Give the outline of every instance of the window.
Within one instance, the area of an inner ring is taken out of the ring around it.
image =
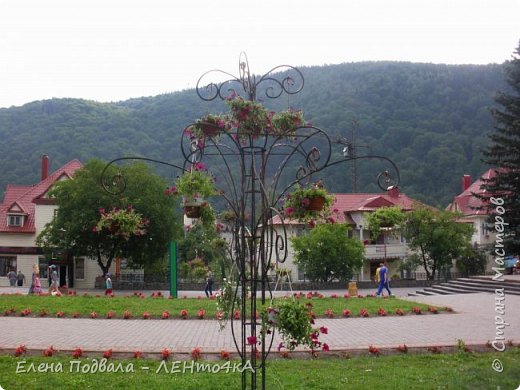
[[[49,265],[49,261],[45,258],[44,257],[40,257],[39,259],[40,279],[45,279],[49,278],[48,269]]]
[[[21,215],[9,215],[8,218],[8,225],[11,226],[22,226],[23,224],[23,216]]]
[[[85,259],[83,258],[76,258],[75,261],[75,278],[78,279],[84,279],[85,277]]]
[[[17,257],[15,256],[0,256],[0,276],[7,276],[7,275],[11,270],[16,272],[17,268]]]

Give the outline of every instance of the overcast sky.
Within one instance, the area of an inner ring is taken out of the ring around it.
[[[134,97],[151,96],[194,87],[200,74],[215,67],[237,75],[239,52],[246,51],[253,73],[262,73],[279,64],[302,65],[318,65],[371,60],[389,60],[457,64],[478,64],[501,63],[510,58],[520,39],[520,0],[345,0],[295,1],[273,0],[252,1],[242,0],[185,0],[0,0],[0,107],[18,106],[34,100],[68,97],[91,99],[103,102],[123,100]]]

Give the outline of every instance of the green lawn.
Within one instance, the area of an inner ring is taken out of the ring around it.
[[[463,353],[432,355],[401,355],[377,357],[361,357],[349,359],[325,358],[298,360],[270,360],[267,366],[267,389],[473,389],[516,389],[520,382],[520,373],[518,366],[520,351],[519,347],[511,347],[503,353]],[[231,369],[235,362],[231,362],[229,372],[225,373],[224,361],[200,362],[217,368],[220,373],[197,372],[196,366],[191,370],[188,362],[188,369],[182,374],[183,361],[177,366],[181,372],[172,373],[172,361],[161,368],[159,360],[112,360],[108,361],[134,372],[90,372],[94,366],[91,359],[81,359],[81,366],[71,365],[71,358],[60,357],[56,358],[0,356],[0,386],[7,390],[16,389],[114,389],[240,389],[241,375]],[[494,359],[500,359],[504,367],[503,373],[495,372],[491,366]],[[21,372],[30,370],[31,363],[36,369],[43,363],[42,367],[49,367],[46,372]],[[57,372],[59,362],[63,372]],[[54,372],[49,368],[54,365]],[[80,372],[86,368],[85,374]]]
[[[110,297],[90,295],[86,296],[64,296],[60,297],[48,296],[18,295],[3,295],[0,300],[0,313],[4,315],[19,316],[23,310],[30,309],[30,316],[39,316],[43,314],[55,317],[57,312],[63,312],[65,317],[73,317],[74,313],[78,313],[82,318],[89,317],[95,311],[99,317],[105,317],[110,310],[115,314],[114,318],[122,318],[124,313],[127,309],[134,318],[142,318],[143,312],[149,312],[152,318],[160,318],[164,311],[169,311],[171,318],[179,318],[181,310],[185,309],[188,313],[188,318],[197,318],[198,309],[205,309],[207,318],[215,318],[216,308],[216,300],[189,298],[169,299],[161,297],[157,298],[146,297],[141,299],[135,296],[122,296]],[[411,312],[413,307],[420,307],[423,313],[427,313],[428,306],[395,298],[384,299],[371,297],[357,298],[336,298],[300,297],[300,301],[305,304],[309,303],[313,305],[312,309],[317,317],[325,317],[325,311],[331,309],[334,317],[342,317],[345,309],[351,310],[351,317],[357,317],[362,309],[366,309],[371,316],[377,316],[381,307],[390,315],[395,315],[396,309],[400,309],[407,315],[416,315]],[[443,312],[445,307],[438,310]]]

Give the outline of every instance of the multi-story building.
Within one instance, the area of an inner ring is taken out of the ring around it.
[[[0,205],[0,286],[8,286],[9,282],[6,276],[9,271],[22,272],[26,278],[25,287],[30,284],[33,264],[39,264],[42,285],[46,285],[48,278],[48,269],[49,263],[56,264],[58,273],[60,286],[64,286],[80,288],[85,287],[93,287],[95,278],[100,272],[99,267],[95,261],[82,257],[71,257],[64,251],[57,251],[49,256],[45,256],[42,250],[36,246],[36,239],[47,223],[51,221],[55,214],[58,207],[55,200],[49,196],[49,191],[56,182],[71,179],[75,173],[82,165],[79,160],[74,159],[49,175],[49,157],[45,154],[42,158],[41,173],[41,180],[33,185],[8,185],[4,195],[3,201]]]
[[[365,258],[362,270],[357,277],[360,281],[374,280],[376,270],[381,262],[388,261],[390,276],[408,277],[411,275],[403,275],[398,269],[400,262],[407,256],[409,251],[405,240],[399,231],[389,232],[384,232],[376,240],[372,240],[368,231],[365,216],[381,207],[399,206],[403,211],[411,211],[415,204],[420,204],[398,190],[400,189],[395,188],[387,192],[378,194],[372,193],[335,194],[335,201],[331,209],[335,215],[337,222],[349,224],[351,228],[350,235],[362,241],[365,246]],[[295,263],[292,247],[289,242],[288,258],[282,266],[290,270],[292,280],[304,280],[305,276]],[[285,222],[288,236],[297,236],[304,233],[306,226],[298,221],[290,220]],[[281,230],[280,220],[275,218],[272,223]]]

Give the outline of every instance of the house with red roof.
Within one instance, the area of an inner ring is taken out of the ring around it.
[[[459,220],[462,222],[472,224],[474,229],[471,241],[475,246],[486,247],[494,244],[495,240],[495,235],[492,230],[488,228],[488,224],[487,220],[489,215],[487,204],[485,199],[480,197],[488,195],[483,186],[485,181],[494,178],[497,172],[493,169],[489,169],[474,182],[472,184],[470,175],[464,175],[462,178],[462,192],[456,196],[447,208],[448,211],[459,212],[464,216]]]
[[[0,286],[8,286],[7,273],[12,270],[16,272],[20,271],[25,275],[26,281],[24,286],[29,286],[31,279],[33,264],[39,264],[42,286],[46,286],[49,261],[56,265],[60,281],[60,286],[88,287],[93,286],[94,276],[89,279],[88,274],[95,275],[98,271],[95,262],[82,258],[69,258],[65,252],[53,253],[50,259],[45,257],[41,248],[36,247],[36,239],[47,223],[51,221],[57,209],[56,201],[48,195],[50,190],[57,181],[72,179],[75,171],[82,167],[81,161],[74,159],[49,175],[49,157],[45,154],[42,158],[41,171],[41,180],[33,185],[8,185],[2,202],[0,206]]]
[[[376,240],[372,242],[365,220],[366,215],[382,207],[388,207],[397,206],[406,212],[411,210],[418,205],[425,206],[402,193],[398,188],[394,188],[384,193],[364,193],[334,194],[335,200],[331,208],[337,222],[350,224],[351,228],[350,235],[364,242],[365,248],[365,259],[363,267],[357,279],[361,281],[367,281],[374,280],[376,270],[381,262],[387,261],[389,268],[389,276],[410,277],[411,275],[404,274],[398,270],[400,262],[410,253],[406,242],[399,232],[394,235],[386,234],[382,235]],[[294,262],[292,251],[289,247],[289,255],[283,266],[291,271],[291,280],[305,280],[305,275]],[[284,221],[289,235],[301,235],[308,228],[300,222],[294,220]],[[281,219],[274,217],[272,223],[281,227]]]
[[[487,180],[493,179],[496,175],[496,169],[489,169],[476,180],[472,184],[470,175],[464,175],[462,178],[462,192],[456,196],[446,209],[455,212],[459,212],[464,215],[458,220],[463,223],[467,223],[473,225],[473,234],[471,238],[471,243],[476,247],[486,251],[488,259],[486,272],[493,272],[491,268],[494,263],[491,261],[492,257],[489,250],[495,243],[496,234],[489,225],[488,219],[489,215],[488,199],[493,194],[489,194],[483,186]]]

